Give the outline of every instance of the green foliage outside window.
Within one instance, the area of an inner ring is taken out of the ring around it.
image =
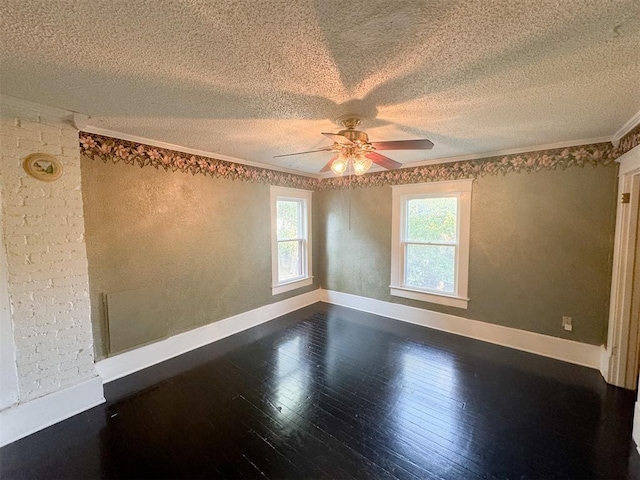
[[[293,200],[277,200],[277,240],[284,240],[301,238],[301,228],[302,202]]]
[[[277,209],[277,229],[278,251],[278,280],[283,281],[301,276],[302,275],[300,258],[301,258],[300,243],[297,239],[303,238],[302,227],[303,202],[294,200],[278,200],[276,205]],[[290,241],[294,238],[297,241]]]
[[[457,197],[442,197],[438,198],[420,198],[408,200],[406,206],[406,245],[405,284],[424,289],[453,293],[455,288],[455,245],[457,241],[457,217],[458,201]]]

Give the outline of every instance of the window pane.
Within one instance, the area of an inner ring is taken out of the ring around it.
[[[446,293],[454,293],[455,287],[455,246],[439,246],[407,244],[406,246],[405,285]]]
[[[300,249],[301,245],[299,241],[286,241],[278,243],[278,281],[281,282],[302,276],[300,256],[301,254]]]
[[[277,240],[287,239],[301,238],[301,222],[302,202],[289,200],[277,200]]]
[[[450,242],[455,243],[457,240],[457,209],[458,197],[442,197],[440,198],[433,198],[411,199],[407,201],[406,222],[407,220],[407,241],[446,243]]]

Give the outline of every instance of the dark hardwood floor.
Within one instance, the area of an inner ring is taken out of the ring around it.
[[[630,436],[635,393],[606,385],[597,371],[344,308],[319,303],[106,385],[107,403],[0,449],[0,475],[2,479],[101,478],[439,478],[454,479],[497,478],[503,479],[546,478],[640,478],[640,460]]]

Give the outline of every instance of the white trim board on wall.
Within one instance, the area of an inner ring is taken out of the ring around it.
[[[112,381],[209,344],[312,304],[320,301],[320,289],[313,291],[260,307],[168,338],[130,351],[107,358],[96,363],[96,368],[105,383]]]
[[[531,332],[502,326],[394,303],[323,289],[321,293],[321,300],[327,303],[343,306],[386,317],[499,345],[595,369],[600,370],[602,357],[605,352],[603,346],[596,346]]]
[[[619,178],[630,173],[634,173],[640,169],[640,147],[636,146],[631,150],[627,152],[615,161],[620,164],[619,171]]]
[[[630,118],[612,137],[611,141],[613,145],[617,147],[621,139],[630,132],[638,125],[640,124],[640,110],[635,115]]]
[[[0,446],[6,445],[105,402],[103,394],[103,387],[101,378],[96,376],[88,380],[64,389],[6,409],[0,412]]]
[[[79,384],[21,404],[17,404],[0,412],[0,446],[6,445],[105,402],[102,384],[112,381],[226,337],[266,322],[309,305],[316,303],[320,300],[320,289],[271,304],[266,305],[163,340],[101,361],[96,363],[96,369],[100,375]]]
[[[607,354],[607,369],[604,375],[606,382],[624,388],[635,389],[637,371],[635,366],[631,372],[628,364],[630,356],[635,356],[637,345],[630,340],[630,334],[637,325],[632,318],[633,276],[636,236],[638,199],[635,194],[633,186],[640,178],[640,146],[637,146],[615,160],[620,164],[613,260],[610,308],[608,327]],[[622,193],[632,194],[629,203],[621,203]]]
[[[637,401],[634,406],[634,416],[632,433],[632,437],[637,447],[638,452],[640,453],[640,402]]]
[[[102,383],[107,383],[237,333],[321,301],[480,340],[592,368],[599,369],[604,348],[600,347],[501,326],[407,306],[334,291],[319,289],[221,320],[140,348],[96,362],[96,369],[100,376],[74,386],[5,410],[0,413],[0,446],[5,445],[104,402]]]
[[[105,383],[115,380],[203,346],[261,324],[319,301],[339,305],[374,314],[488,342],[600,370],[604,348],[596,346],[455,316],[334,291],[319,289],[230,317],[106,359],[96,363],[96,368]]]

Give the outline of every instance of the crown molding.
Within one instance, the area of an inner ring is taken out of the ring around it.
[[[77,130],[82,130],[87,126],[89,117],[86,115],[79,113],[73,113],[72,120],[73,120],[73,124]]]
[[[584,139],[533,146],[487,152],[449,157],[445,157],[407,164],[401,168],[410,168],[434,164],[473,160],[518,154],[563,148],[602,143],[611,141],[611,136],[603,136]]]
[[[119,139],[166,149],[194,155],[246,165],[264,169],[277,171],[290,174],[312,178],[321,178],[320,175],[311,174],[297,170],[284,168],[269,164],[249,161],[233,157],[178,145],[155,140],[144,137],[119,132],[90,125],[87,125],[81,130],[85,132]]]
[[[0,103],[12,107],[28,111],[51,118],[59,120],[73,125],[73,118],[78,112],[59,108],[37,103],[20,98],[4,94],[0,95]]]
[[[214,159],[252,166],[258,168],[282,172],[317,179],[322,177],[318,175],[259,162],[254,162],[233,157],[155,140],[149,138],[128,134],[91,125],[91,118],[79,112],[54,107],[3,94],[0,98],[0,103],[8,106],[25,110],[67,123],[82,131],[153,146]]]
[[[233,157],[151,139],[90,125],[91,118],[81,113],[37,103],[4,94],[0,96],[0,103],[27,110],[63,121],[72,125],[80,130],[90,133],[106,136],[181,152],[225,161],[317,179],[337,177],[331,172],[320,174],[315,174],[259,162],[254,162]],[[436,164],[480,159],[508,155],[607,142],[611,142],[616,148],[622,138],[640,123],[640,111],[638,111],[625,125],[612,136],[606,136],[511,149],[448,157],[443,157],[405,164],[401,168],[412,168]],[[366,173],[372,173],[385,170],[375,165]]]
[[[640,110],[626,122],[612,137],[611,142],[617,147],[621,139],[630,132],[638,125],[640,124]]]

